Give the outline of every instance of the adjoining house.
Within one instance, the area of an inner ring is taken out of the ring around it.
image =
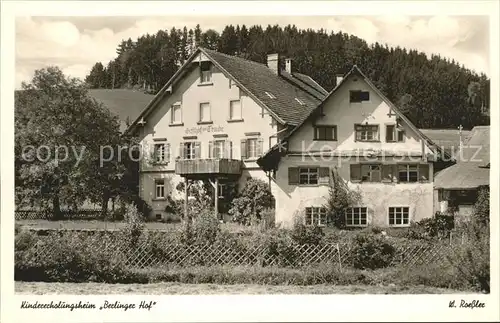
[[[140,196],[153,207],[153,216],[159,219],[164,217],[169,194],[175,198],[184,197],[187,210],[187,190],[179,196],[176,187],[182,180],[187,186],[195,180],[209,180],[215,188],[215,196],[219,196],[226,185],[234,185],[241,188],[249,178],[258,178],[268,181],[270,177],[257,165],[256,160],[271,148],[318,106],[328,93],[312,79],[306,75],[292,72],[292,61],[287,59],[285,71],[279,67],[279,55],[273,54],[268,56],[267,65],[254,62],[199,47],[157,94],[125,132],[139,136],[142,147],[147,147],[151,154],[142,159],[140,166]],[[215,198],[215,208],[218,212],[219,198]]]
[[[468,137],[470,133],[470,131],[456,128],[458,129],[420,129],[421,133],[433,141],[437,145],[442,148],[445,152],[453,156],[458,152],[460,148]]]
[[[154,96],[150,94],[147,94],[141,91],[125,89],[89,89],[89,96],[101,103],[119,118],[120,126],[120,131],[125,131],[128,127],[137,117],[148,103],[152,100]]]
[[[327,225],[325,205],[331,174],[333,170],[346,181],[350,189],[358,192],[362,200],[345,211],[345,222],[348,227],[363,227],[369,225],[400,227],[408,226],[410,222],[433,216],[433,197],[434,165],[439,164],[450,156],[412,124],[373,84],[355,65],[329,94],[321,104],[277,145],[257,161],[266,172],[275,174],[272,185],[272,192],[276,199],[276,222],[286,226],[292,225],[296,215],[303,216],[306,225]]]
[[[476,126],[471,131],[456,159],[456,164],[441,171],[435,178],[435,211],[454,214],[458,216],[469,216],[473,211],[473,204],[477,201],[478,189],[489,186],[490,169],[490,130],[489,126]]]

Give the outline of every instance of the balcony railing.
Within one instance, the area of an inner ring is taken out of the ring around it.
[[[218,175],[241,175],[241,161],[233,159],[180,159],[176,161],[175,168],[175,173],[179,175]]]

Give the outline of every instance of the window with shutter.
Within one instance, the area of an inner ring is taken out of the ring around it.
[[[350,167],[350,178],[352,182],[360,182],[361,180],[361,165],[359,164],[351,164]]]
[[[359,103],[365,101],[369,101],[369,92],[367,91],[355,90],[351,90],[350,93],[350,103]]]
[[[319,168],[317,167],[300,167],[299,170],[299,184],[302,185],[316,185],[318,184],[319,172]]]
[[[299,168],[297,167],[289,167],[288,170],[288,184],[291,185],[298,185],[299,183]]]
[[[337,140],[337,127],[335,126],[331,126],[319,125],[314,127],[314,140],[335,141]]]

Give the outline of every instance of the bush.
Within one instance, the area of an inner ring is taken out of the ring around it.
[[[386,267],[390,265],[396,252],[395,248],[385,237],[381,237],[373,234],[361,233],[356,235],[354,247],[352,251],[353,255],[353,267],[360,269],[374,269]]]
[[[450,233],[454,228],[454,217],[450,215],[444,214],[437,212],[434,217],[430,218],[426,218],[421,220],[417,222],[412,222],[408,231],[408,239],[420,239],[439,238],[448,237]]]
[[[300,217],[297,217],[294,222],[294,224],[291,233],[291,237],[294,242],[298,244],[305,244],[316,245],[321,243],[325,235],[322,228],[316,225],[312,226],[306,226],[303,222]]]
[[[275,200],[268,186],[264,181],[257,179],[249,179],[246,183],[242,190],[232,202],[228,213],[233,216],[233,221],[246,225],[257,224],[262,218],[262,216],[267,209],[274,208]]]
[[[331,173],[329,187],[329,191],[326,204],[324,206],[328,213],[328,223],[340,229],[345,228],[345,209],[355,204],[361,200],[361,195],[356,191],[351,190],[348,186],[346,181],[339,175],[336,167]]]
[[[457,247],[451,255],[447,257],[448,261],[459,274],[460,278],[464,280],[471,286],[480,291],[490,293],[490,239],[489,226],[480,218],[476,218],[467,224],[465,232],[467,237],[467,241]]]
[[[147,278],[126,269],[116,253],[111,253],[103,248],[95,248],[95,245],[105,244],[104,237],[100,235],[91,236],[71,233],[62,235],[54,234],[41,238],[37,237],[26,247],[26,236],[16,241],[15,250],[16,254],[15,271],[15,280],[32,281],[63,282],[86,282],[90,281],[97,282],[119,283],[146,282]],[[40,253],[44,250],[51,250],[48,254]]]

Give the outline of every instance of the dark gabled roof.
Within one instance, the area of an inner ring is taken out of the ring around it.
[[[199,47],[187,60],[184,64],[158,93],[127,130],[127,132],[133,131],[137,123],[147,115],[168,92],[170,87],[189,70],[189,66],[199,53],[205,54],[210,61],[259,105],[266,110],[281,124],[295,126],[321,103],[324,90],[311,79],[303,81],[308,78],[302,75],[295,77],[283,72],[284,76],[279,76],[269,69],[266,65],[215,51]],[[269,97],[266,92],[271,94],[274,98]],[[299,103],[296,99],[300,100],[303,104]]]
[[[125,131],[127,127],[127,122],[132,123],[132,121],[136,119],[147,104],[153,99],[153,95],[139,91],[124,89],[89,89],[89,95],[101,103],[113,113],[118,116],[120,123],[120,131]]]
[[[347,79],[354,75],[361,77],[370,87],[373,91],[379,95],[382,99],[398,117],[410,127],[418,136],[442,155],[448,159],[451,155],[434,143],[429,137],[425,135],[402,113],[398,109],[361,71],[355,64],[348,73],[344,75],[342,79],[336,86],[323,100],[318,106],[307,115],[303,119],[296,127],[294,127],[284,139],[273,147],[263,156],[258,159],[257,162],[262,169],[266,170],[270,169],[269,161],[272,164],[276,162],[280,155],[281,155],[285,152],[284,147],[291,136],[309,120],[316,118],[319,114],[323,105],[332,96],[345,84]],[[279,150],[279,154],[275,152]]]
[[[248,91],[252,94],[275,114],[285,123],[295,125],[298,123],[321,103],[321,98],[307,92],[302,88],[287,81],[291,76],[280,77],[272,71],[266,65],[206,49],[201,49],[206,55],[213,59],[215,65],[221,68],[234,78]],[[270,93],[277,98],[274,99],[269,97],[266,92]],[[294,99],[297,98],[305,104],[303,106]],[[316,91],[312,87],[311,92]],[[281,72],[285,75],[287,72]]]
[[[423,134],[430,139],[437,145],[443,149],[448,153],[452,154],[457,152],[460,146],[460,136],[461,134],[463,144],[466,141],[470,134],[470,131],[464,130],[460,131],[457,129],[419,129],[421,132]]]
[[[444,169],[437,174],[434,180],[435,184],[435,188],[452,190],[463,189],[474,189],[482,186],[489,185],[490,139],[489,126],[478,126],[473,128],[468,139],[464,144],[461,154],[458,156],[456,164]]]

